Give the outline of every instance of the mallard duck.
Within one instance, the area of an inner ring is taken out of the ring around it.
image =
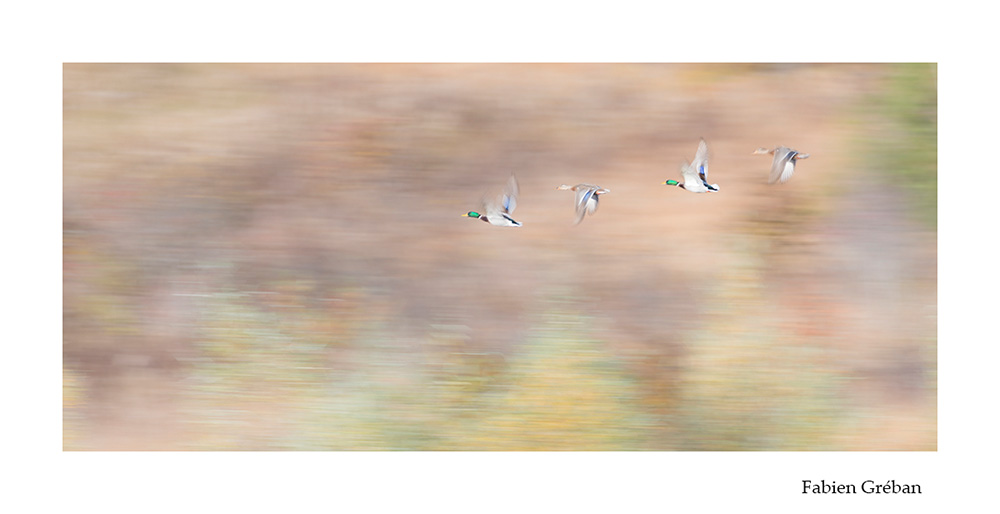
[[[777,181],[784,183],[790,179],[793,175],[796,162],[799,159],[805,159],[809,157],[809,154],[802,154],[795,150],[784,146],[779,146],[772,150],[762,147],[755,150],[753,154],[771,154],[774,156],[769,180],[769,184],[773,184]]]
[[[683,183],[673,180],[667,180],[662,185],[673,185],[694,193],[715,192],[719,191],[718,184],[708,184],[707,179],[708,153],[707,143],[701,138],[695,157],[691,163],[686,163],[681,166],[681,174],[683,179]]]
[[[492,225],[499,226],[521,227],[522,223],[515,221],[511,216],[516,207],[519,190],[517,181],[512,172],[503,192],[492,201],[484,201],[484,208],[485,214],[474,211],[470,211],[462,216],[477,218]]]
[[[592,214],[597,210],[599,199],[599,195],[609,193],[611,190],[595,185],[583,183],[573,186],[563,184],[557,187],[558,190],[571,190],[576,192],[575,203],[576,218],[575,223],[579,224],[587,213]]]

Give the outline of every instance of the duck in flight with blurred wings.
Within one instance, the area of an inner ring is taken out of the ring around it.
[[[494,199],[483,202],[483,213],[472,211],[461,215],[473,218],[477,218],[492,225],[498,226],[521,227],[522,223],[515,221],[511,216],[516,207],[519,190],[516,178],[512,173],[502,193]]]
[[[769,185],[777,182],[784,183],[790,179],[793,175],[796,162],[799,159],[805,159],[809,157],[809,154],[802,154],[795,150],[784,146],[779,146],[771,150],[761,147],[754,151],[753,154],[773,154],[773,160],[769,180]]]
[[[681,175],[684,182],[679,182],[675,180],[667,180],[662,185],[673,185],[694,193],[716,192],[720,190],[717,184],[709,184],[707,180],[708,152],[707,143],[701,138],[694,159],[691,163],[686,163],[681,166]]]
[[[575,223],[579,224],[588,213],[592,215],[598,209],[599,200],[599,196],[610,192],[610,190],[599,186],[583,183],[572,186],[564,184],[557,187],[558,190],[571,190],[576,192],[575,201],[575,208],[576,216]]]

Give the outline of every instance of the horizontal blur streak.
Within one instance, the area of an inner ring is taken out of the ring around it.
[[[936,450],[936,66],[921,65],[68,65],[64,68],[64,445],[65,449],[756,450]],[[520,183],[516,229],[460,217],[500,191],[512,171]],[[721,192],[698,195],[664,184],[692,157],[702,136],[710,147],[709,179]],[[809,154],[786,185],[767,185],[771,156],[750,155],[757,147],[781,145]],[[574,195],[555,186],[582,182],[605,186],[598,211],[575,226]]]

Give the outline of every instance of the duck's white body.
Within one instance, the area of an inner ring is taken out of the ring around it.
[[[707,181],[708,153],[707,144],[704,139],[701,139],[698,146],[695,157],[691,163],[686,163],[681,166],[681,175],[684,182],[678,182],[671,179],[663,183],[666,185],[674,185],[691,192],[697,193],[714,192],[718,192],[719,188],[718,184],[709,184]]]
[[[484,202],[485,215],[474,211],[461,215],[476,218],[495,226],[518,227],[522,226],[523,224],[513,219],[511,216],[516,207],[519,190],[518,184],[515,176],[512,173],[503,191],[498,197],[491,201]]]
[[[582,183],[574,186],[570,186],[565,184],[558,186],[557,189],[564,190],[572,190],[576,192],[574,205],[576,214],[575,224],[579,224],[587,214],[593,214],[597,209],[599,205],[599,195],[609,193],[611,190],[594,185]]]
[[[758,154],[773,154],[772,166],[769,178],[769,184],[774,184],[775,182],[784,183],[788,181],[794,173],[796,162],[799,159],[805,159],[809,157],[809,154],[803,154],[793,149],[783,146],[779,146],[771,150],[760,148],[753,153]]]

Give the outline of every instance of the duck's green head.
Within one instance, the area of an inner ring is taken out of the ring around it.
[[[664,182],[663,185],[668,185],[675,186],[679,184],[679,182],[675,180],[668,180]]]
[[[464,217],[479,218],[481,217],[481,214],[477,212],[473,211],[469,211],[468,213],[460,215]]]

